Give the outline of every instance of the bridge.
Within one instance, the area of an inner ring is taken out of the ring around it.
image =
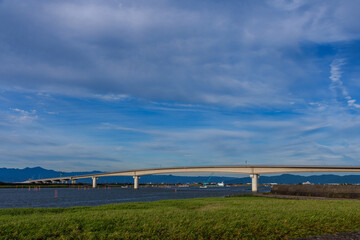
[[[188,167],[160,168],[125,171],[102,173],[95,174],[53,178],[29,180],[22,183],[50,183],[67,182],[76,183],[76,180],[90,178],[92,179],[92,187],[97,188],[97,181],[99,177],[122,176],[133,176],[134,180],[134,189],[139,189],[139,177],[146,175],[180,173],[201,173],[205,172],[214,173],[226,173],[249,174],[252,180],[252,191],[257,193],[258,185],[258,179],[261,174],[293,173],[321,173],[338,172],[336,173],[344,172],[349,173],[360,172],[360,166],[287,166],[265,165],[255,165],[251,166],[247,165],[237,165],[233,166],[210,166]]]

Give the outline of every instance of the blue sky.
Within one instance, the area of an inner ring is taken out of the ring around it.
[[[63,171],[94,170],[107,171],[158,167],[243,164],[346,165],[360,165],[360,18],[358,1],[299,1],[295,0],[253,1],[138,1],[63,0],[59,1],[21,0],[0,0],[0,166],[19,168],[39,166]]]

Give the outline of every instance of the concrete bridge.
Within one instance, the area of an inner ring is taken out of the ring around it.
[[[360,166],[288,166],[264,165],[255,165],[251,166],[245,165],[237,165],[233,166],[211,166],[189,167],[160,168],[135,170],[127,171],[113,172],[74,176],[32,180],[26,181],[23,183],[48,183],[67,182],[76,183],[76,180],[81,179],[91,178],[93,188],[97,188],[97,181],[99,177],[120,176],[133,176],[134,180],[134,189],[138,189],[139,185],[139,177],[146,175],[180,173],[200,173],[204,172],[228,173],[249,174],[252,179],[252,191],[257,193],[258,183],[258,179],[261,174],[291,173],[314,173],[345,172],[349,173],[360,172]]]

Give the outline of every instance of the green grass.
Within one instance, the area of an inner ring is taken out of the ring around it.
[[[248,197],[218,198],[213,198],[182,200],[173,200],[139,203],[114,204],[95,207],[80,207],[44,209],[40,208],[14,209],[0,209],[0,239],[153,239],[289,239],[317,235],[360,230],[360,201],[331,201],[309,200],[288,200],[246,196]]]

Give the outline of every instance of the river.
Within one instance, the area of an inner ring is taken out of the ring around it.
[[[213,187],[204,189],[199,187],[167,188],[144,187],[137,190],[130,188],[122,188],[118,187],[108,188],[98,188],[94,189],[90,188],[85,189],[83,188],[32,188],[30,190],[26,188],[4,188],[0,189],[0,208],[48,207],[61,207],[84,206],[94,206],[112,203],[139,202],[173,199],[184,199],[210,197],[222,197],[230,195],[245,194],[252,192],[250,186],[242,186],[240,187]],[[264,187],[259,189],[259,191],[265,192],[271,189]]]

